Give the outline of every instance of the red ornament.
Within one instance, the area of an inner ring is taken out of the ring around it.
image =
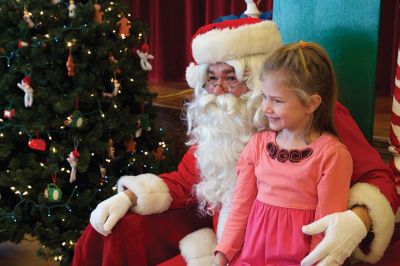
[[[25,84],[30,85],[31,81],[31,78],[29,76],[25,76],[22,80],[22,83]]]
[[[28,146],[32,149],[36,150],[45,151],[46,149],[46,142],[42,139],[31,139],[30,141],[29,139]]]
[[[81,158],[80,157],[80,154],[78,150],[74,149],[76,150],[72,151],[72,155],[77,159]]]
[[[147,43],[143,43],[145,44],[142,44],[140,50],[142,51],[140,52],[147,53],[149,52],[149,45]]]
[[[11,119],[15,114],[15,109],[6,109],[4,110],[3,111],[3,117],[7,119]]]
[[[28,43],[21,40],[19,40],[18,43],[18,48],[20,48],[20,49],[24,47],[27,47],[28,45]]]

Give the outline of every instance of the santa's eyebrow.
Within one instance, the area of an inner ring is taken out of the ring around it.
[[[225,70],[221,72],[224,74],[232,74],[230,73],[236,74],[235,71],[236,70]],[[208,70],[208,74],[215,74],[214,71],[210,70]]]

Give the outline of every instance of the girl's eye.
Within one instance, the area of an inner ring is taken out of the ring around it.
[[[237,81],[236,77],[227,77],[227,79],[230,83],[231,82]]]
[[[218,78],[214,76],[210,76],[212,77],[209,77],[209,81],[217,81],[218,79]]]
[[[282,103],[282,101],[278,99],[273,99],[273,102],[278,103]]]

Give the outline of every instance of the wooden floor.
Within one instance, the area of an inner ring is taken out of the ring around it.
[[[374,127],[374,137],[377,138],[388,139],[389,135],[390,123],[390,117],[392,105],[392,97],[385,96],[381,96],[376,98],[375,105]]]
[[[38,250],[39,242],[33,242],[23,241],[18,245],[7,243],[0,244],[0,266],[39,266],[49,265],[54,266],[59,264],[53,261],[49,264],[46,264],[46,262],[35,255],[37,248]],[[383,145],[382,151],[385,152],[386,149],[385,144],[388,140],[389,132],[391,107],[392,101],[391,97],[377,97],[376,102],[374,134],[374,144]],[[151,85],[151,90],[158,93],[161,97],[155,101],[155,105],[176,109],[181,109],[183,101],[191,98],[192,92],[188,91],[180,95],[181,90],[187,87],[182,83],[171,83],[166,86]]]

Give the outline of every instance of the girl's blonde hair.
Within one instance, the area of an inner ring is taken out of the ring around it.
[[[329,57],[322,47],[316,43],[299,41],[299,42],[285,45],[279,48],[268,58],[263,67],[262,78],[271,73],[277,73],[281,74],[281,80],[287,87],[292,88],[298,97],[305,106],[308,102],[311,95],[317,94],[322,98],[320,106],[314,112],[306,133],[313,129],[323,132],[328,132],[337,136],[334,125],[333,118],[333,112],[338,92],[336,77],[333,66]]]

